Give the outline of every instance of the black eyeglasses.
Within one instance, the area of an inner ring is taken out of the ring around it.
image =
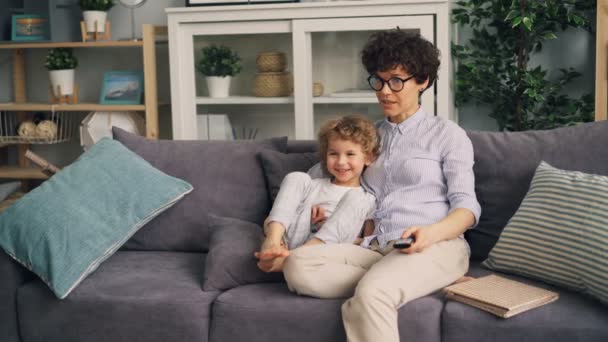
[[[373,90],[377,91],[381,91],[384,87],[385,83],[388,83],[389,88],[394,92],[400,92],[404,87],[404,83],[415,77],[415,75],[413,75],[404,79],[394,76],[387,80],[387,81],[383,79],[376,75],[370,75],[367,80],[369,85]]]

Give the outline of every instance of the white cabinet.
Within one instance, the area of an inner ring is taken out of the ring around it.
[[[381,118],[381,110],[366,83],[367,74],[360,63],[360,51],[372,32],[398,27],[418,32],[436,45],[441,51],[441,65],[436,85],[425,92],[421,103],[427,112],[453,119],[450,96],[449,2],[436,0],[400,1],[388,0],[374,1],[370,0],[284,4],[168,8],[173,137],[177,139],[198,139],[196,114],[227,114],[239,138],[250,136],[247,132],[254,130],[259,133],[256,138],[284,135],[297,139],[312,139],[320,124],[328,118],[353,113],[362,114],[373,120]],[[195,64],[199,48],[212,43],[226,45],[237,51],[243,60],[243,71],[233,79],[230,97],[221,99],[209,97],[202,77],[196,73]],[[256,71],[255,59],[258,53],[271,50],[284,52],[288,60],[288,69],[293,75],[294,93],[288,97],[255,97],[251,91]],[[313,97],[313,82],[323,83],[324,96]]]

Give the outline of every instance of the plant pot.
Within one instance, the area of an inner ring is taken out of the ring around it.
[[[206,79],[207,87],[209,92],[209,96],[213,98],[224,98],[229,96],[229,90],[230,86],[231,76],[220,77],[218,76],[208,76],[204,79]]]
[[[74,92],[74,69],[68,69],[64,70],[53,70],[49,71],[50,80],[54,95],[59,96],[72,95]],[[59,92],[59,86],[60,90],[61,94]]]
[[[93,32],[104,33],[105,31],[105,25],[107,16],[107,12],[103,11],[83,11],[83,16],[85,23],[87,32],[95,33]],[[95,26],[97,22],[97,27]]]

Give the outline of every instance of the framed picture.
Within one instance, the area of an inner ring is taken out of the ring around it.
[[[103,84],[100,97],[100,104],[141,104],[143,86],[143,73],[140,71],[112,71],[104,73]]]
[[[31,14],[22,14],[18,15],[12,15],[11,38],[14,41],[43,41],[49,39],[48,20],[47,18],[39,15]]]
[[[282,3],[286,3],[299,2],[299,0],[186,0],[186,6],[197,6],[220,5],[232,5],[247,4]]]

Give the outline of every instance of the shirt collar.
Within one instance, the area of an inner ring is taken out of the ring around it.
[[[399,133],[403,134],[410,129],[418,125],[418,123],[425,119],[427,115],[420,106],[419,109],[411,116],[402,122],[398,124],[393,123],[388,120],[388,118],[384,118],[384,125],[391,131],[397,128]]]

